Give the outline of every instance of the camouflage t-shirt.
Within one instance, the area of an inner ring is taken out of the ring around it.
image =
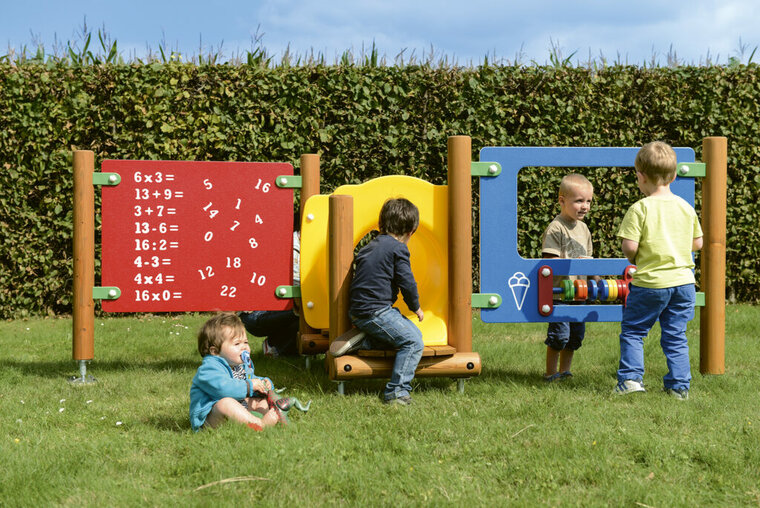
[[[586,224],[582,220],[571,223],[561,215],[557,215],[545,230],[542,240],[542,254],[548,254],[563,258],[593,257],[593,248],[591,234]],[[554,286],[560,285],[562,280],[567,279],[573,280],[578,279],[585,279],[585,276],[554,276]]]

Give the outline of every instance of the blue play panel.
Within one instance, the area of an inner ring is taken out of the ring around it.
[[[481,308],[481,317],[484,322],[541,322],[620,321],[622,317],[622,304],[587,304],[567,305],[555,301],[553,313],[547,317],[540,315],[538,307],[538,268],[547,264],[556,275],[593,275],[622,277],[623,272],[630,263],[624,258],[608,259],[525,259],[518,253],[517,232],[517,208],[518,172],[525,167],[633,167],[638,148],[600,147],[587,148],[571,147],[484,147],[480,153],[480,161],[499,162],[503,171],[496,177],[480,177],[480,293],[495,293],[501,295],[502,303],[498,308]],[[693,206],[695,185],[694,178],[678,176],[670,189]],[[692,148],[674,148],[679,162],[694,162],[695,154]]]

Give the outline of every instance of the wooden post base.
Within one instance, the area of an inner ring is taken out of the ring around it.
[[[328,336],[323,335],[320,333],[312,333],[310,334],[299,334],[300,348],[301,354],[306,355],[314,355],[324,353],[329,349],[329,340]]]

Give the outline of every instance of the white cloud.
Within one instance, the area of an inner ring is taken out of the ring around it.
[[[416,1],[408,4],[398,0],[359,2],[343,0],[322,3],[303,0],[276,1],[265,0],[256,15],[263,28],[265,46],[275,52],[282,51],[290,42],[292,51],[303,53],[312,49],[330,58],[351,47],[355,51],[374,42],[390,58],[404,48],[417,53],[429,51],[431,45],[438,51],[465,61],[481,61],[486,53],[512,59],[522,47],[526,61],[547,62],[553,43],[561,47],[565,56],[577,50],[575,60],[599,56],[601,51],[610,61],[620,55],[632,63],[648,62],[653,55],[660,55],[661,61],[671,48],[683,59],[696,63],[709,54],[714,57],[719,54],[723,60],[737,51],[739,36],[750,49],[758,44],[754,28],[760,21],[752,2],[745,0],[674,2],[647,0],[635,2],[612,2],[595,0],[563,1],[538,0],[531,2],[489,2],[482,0],[459,2]]]
[[[412,0],[230,0],[213,6],[202,0],[171,1],[133,0],[129,3],[92,0],[69,0],[62,9],[60,2],[47,1],[42,8],[34,3],[12,3],[0,20],[0,33],[13,48],[31,44],[30,30],[51,47],[54,33],[62,41],[73,39],[86,14],[89,28],[104,27],[118,43],[123,56],[143,55],[148,45],[155,51],[164,38],[169,50],[178,49],[185,54],[197,54],[201,36],[204,50],[215,50],[222,42],[225,56],[251,49],[252,37],[260,26],[265,48],[278,59],[289,44],[294,53],[304,55],[313,50],[332,62],[348,49],[358,54],[364,44],[365,51],[374,43],[391,60],[405,47],[407,59],[412,52],[418,57],[429,52],[432,45],[437,55],[456,59],[459,63],[480,62],[486,54],[513,60],[522,47],[524,62],[547,62],[553,43],[559,45],[565,56],[577,50],[575,61],[604,54],[610,61],[621,55],[631,63],[641,64],[657,54],[662,62],[671,45],[681,59],[697,64],[709,54],[724,61],[739,51],[739,37],[747,47],[745,58],[760,44],[760,13],[753,0],[635,0],[518,0]]]

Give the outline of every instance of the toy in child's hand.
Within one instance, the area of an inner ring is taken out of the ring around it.
[[[311,400],[304,406],[296,397],[279,397],[277,390],[269,390],[267,393],[267,401],[270,409],[274,409],[282,425],[288,425],[288,418],[287,413],[294,407],[303,412],[307,412],[309,409],[311,404]]]
[[[305,412],[309,410],[311,404],[311,400],[304,406],[296,397],[280,397],[279,395],[285,388],[275,390],[273,386],[266,392],[267,402],[270,409],[274,409],[282,425],[287,425],[288,421],[287,414],[290,409],[294,407],[299,410]],[[248,351],[241,352],[241,359],[252,371],[253,367],[252,360]],[[248,374],[249,380],[251,375]]]

